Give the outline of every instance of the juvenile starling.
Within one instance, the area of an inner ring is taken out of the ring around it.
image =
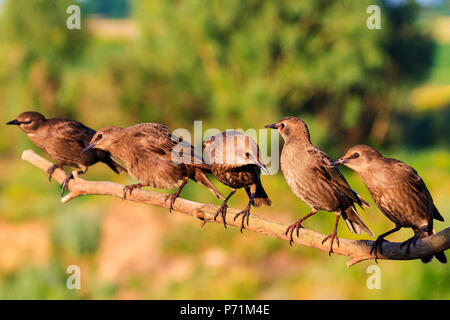
[[[141,123],[126,128],[112,127],[106,127],[98,131],[91,140],[90,145],[83,150],[83,153],[93,148],[104,150],[109,152],[125,164],[130,174],[141,183],[126,186],[122,192],[125,199],[128,191],[131,196],[132,190],[146,186],[164,189],[178,187],[175,193],[168,196],[170,203],[169,211],[172,211],[174,202],[187,182],[191,179],[206,187],[218,198],[224,198],[220,192],[209,180],[206,175],[210,170],[208,165],[203,162],[202,158],[194,149],[192,145],[178,137],[174,136],[166,126],[158,123]]]
[[[108,165],[114,172],[119,173],[126,170],[110,158],[110,153],[99,150],[93,150],[80,155],[80,153],[89,143],[95,132],[94,130],[77,121],[64,119],[47,119],[41,114],[37,112],[24,112],[18,116],[15,120],[9,121],[6,125],[17,125],[29,138],[33,143],[53,159],[58,162],[48,169],[49,181],[53,173],[56,168],[62,168],[67,165],[81,169],[78,174],[86,173],[88,167],[100,161]],[[69,181],[74,175],[68,174],[62,184],[62,196],[67,189]]]
[[[354,233],[360,234],[364,231],[372,236],[372,232],[361,219],[353,203],[363,206],[369,207],[368,203],[352,190],[340,171],[332,165],[329,156],[311,143],[309,131],[304,121],[295,117],[285,117],[276,123],[265,126],[278,130],[284,139],[285,143],[281,155],[281,169],[286,180],[294,194],[312,209],[310,213],[286,229],[286,236],[290,230],[290,245],[293,241],[293,232],[295,228],[298,238],[302,222],[313,215],[319,210],[324,210],[336,213],[336,221],[332,234],[324,238],[322,243],[329,239],[331,240],[329,255],[333,252],[333,243],[336,238],[339,247],[339,238],[337,238],[337,230],[339,219],[342,216],[349,230]]]
[[[382,254],[382,245],[386,236],[403,228],[412,228],[415,235],[401,244],[405,246],[408,254],[411,244],[415,245],[416,239],[422,239],[434,233],[433,226],[433,219],[445,221],[435,206],[431,195],[422,179],[412,167],[398,160],[384,157],[375,149],[364,145],[356,145],[348,150],[344,157],[333,163],[345,165],[358,173],[361,177],[381,212],[395,224],[395,228],[379,236],[373,245],[371,253],[375,252],[376,257],[378,249]],[[443,251],[434,255],[441,263],[446,263],[447,259]],[[430,262],[434,256],[430,256],[420,259],[425,263]]]
[[[223,223],[226,229],[226,220],[227,202],[232,195],[240,188],[245,188],[249,198],[249,202],[246,208],[237,214],[234,219],[242,214],[241,233],[245,226],[245,220],[248,227],[251,205],[258,207],[264,204],[270,206],[272,203],[265,191],[260,180],[261,169],[269,175],[268,171],[260,156],[260,151],[258,146],[255,141],[248,136],[236,131],[227,131],[211,137],[204,142],[204,156],[205,162],[209,164],[212,172],[216,179],[233,189],[224,201],[223,201],[214,218],[221,214]]]

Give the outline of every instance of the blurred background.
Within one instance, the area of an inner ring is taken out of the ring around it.
[[[436,231],[444,229],[450,220],[450,36],[450,3],[444,0],[401,1],[329,0],[305,1],[236,0],[220,1],[181,0],[166,1],[122,0],[1,0],[0,5],[0,256],[0,299],[433,299],[449,299],[450,270],[435,260],[426,266],[419,261],[380,261],[381,290],[368,290],[366,269],[374,261],[366,261],[346,268],[346,258],[299,246],[291,247],[287,242],[215,224],[200,228],[200,221],[165,210],[102,196],[86,196],[62,205],[59,196],[60,188],[55,182],[49,183],[45,173],[20,159],[22,151],[34,147],[19,129],[3,125],[25,110],[38,110],[48,117],[64,117],[76,119],[95,129],[110,125],[127,126],[140,122],[163,122],[173,129],[183,127],[192,130],[194,120],[203,120],[203,128],[260,128],[286,115],[300,116],[309,124],[313,142],[335,159],[357,142],[378,147],[383,154],[403,160],[417,169],[427,184],[446,223],[436,222]],[[293,195],[282,175],[263,176],[263,183],[274,204],[272,208],[253,209],[254,213],[289,225],[307,213],[309,208]],[[393,224],[375,208],[360,213],[376,235],[391,229]],[[133,182],[130,177],[113,175],[103,164],[91,168],[84,178],[91,180],[110,180],[125,184]],[[307,221],[304,226],[329,235],[334,225],[334,215],[324,212]],[[191,183],[183,190],[182,197],[202,202],[218,202],[201,186]],[[82,290],[67,290],[65,269],[72,264],[81,266]],[[381,30],[369,30],[366,26],[367,8],[371,3],[381,6]],[[68,30],[66,9],[71,3],[81,6],[81,30]],[[374,204],[360,178],[350,171],[342,169],[353,188]],[[244,191],[239,191],[229,204],[235,208],[243,208],[248,201]],[[403,230],[387,238],[393,241],[402,241],[412,236],[412,230]],[[341,238],[368,239],[352,235],[341,223],[338,233]],[[228,189],[216,181],[216,185],[226,194]]]

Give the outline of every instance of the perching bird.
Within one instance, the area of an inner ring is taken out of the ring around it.
[[[168,196],[170,203],[169,211],[172,211],[174,202],[187,182],[191,179],[206,187],[218,198],[224,198],[220,192],[209,180],[206,173],[210,171],[209,166],[203,162],[202,157],[196,152],[191,144],[173,135],[166,126],[158,123],[141,123],[126,128],[112,127],[106,127],[97,132],[84,152],[93,148],[104,150],[109,152],[125,164],[130,175],[141,183],[126,186],[122,195],[125,199],[127,191],[131,194],[134,189],[149,186],[164,189],[178,187],[176,192]]]
[[[63,166],[71,166],[81,169],[78,174],[86,173],[88,167],[100,161],[108,165],[114,172],[119,173],[126,170],[118,164],[111,158],[109,153],[99,150],[93,150],[80,155],[81,151],[88,145],[95,132],[94,130],[77,121],[65,119],[46,119],[41,113],[28,111],[21,114],[14,120],[8,122],[7,125],[17,125],[21,130],[25,132],[29,139],[38,147],[57,162],[48,169],[49,181],[53,173],[56,168],[63,168]],[[69,181],[74,175],[68,174],[62,184],[62,196],[67,189]]]
[[[346,155],[333,163],[345,165],[358,173],[369,190],[375,202],[384,215],[395,223],[395,228],[379,236],[372,247],[371,254],[374,250],[376,257],[378,248],[382,254],[382,245],[386,236],[399,230],[403,227],[413,229],[415,235],[401,244],[406,246],[406,252],[408,254],[411,244],[415,244],[417,239],[422,239],[434,233],[433,226],[433,219],[445,221],[435,206],[431,195],[422,179],[412,167],[398,160],[384,157],[374,148],[364,145],[356,145],[348,150]],[[434,255],[441,263],[447,263],[445,252],[440,252]],[[422,257],[424,263],[430,262],[434,256]]]
[[[298,238],[302,222],[320,210],[324,210],[336,213],[336,222],[332,234],[324,238],[322,243],[331,238],[329,255],[333,252],[333,243],[336,238],[339,247],[339,238],[337,238],[337,230],[339,219],[342,216],[349,230],[354,233],[360,234],[364,231],[373,237],[372,232],[361,219],[354,205],[370,207],[357,193],[353,191],[339,170],[332,165],[329,156],[311,143],[309,131],[304,121],[295,117],[286,117],[275,123],[265,127],[279,130],[285,142],[281,155],[281,169],[286,180],[291,189],[296,196],[310,206],[312,211],[307,215],[286,229],[286,236],[290,230],[290,245],[293,241],[293,232],[296,228]]]
[[[260,180],[261,169],[268,174],[269,173],[261,158],[260,149],[254,140],[248,136],[239,132],[233,131],[227,131],[211,137],[204,142],[204,158],[206,163],[210,165],[213,175],[222,183],[232,188],[231,192],[223,202],[214,217],[215,221],[217,217],[221,213],[223,223],[226,229],[226,220],[227,202],[232,195],[240,188],[245,188],[250,200],[246,208],[235,216],[235,219],[242,214],[241,233],[244,228],[245,220],[248,227],[251,205],[258,207],[264,204],[270,206],[272,203],[265,191]]]

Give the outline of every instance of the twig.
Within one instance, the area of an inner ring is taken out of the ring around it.
[[[431,236],[416,242],[416,246],[411,247],[409,254],[405,255],[405,250],[400,247],[400,243],[392,242],[383,242],[383,254],[378,253],[378,259],[395,260],[412,260],[431,255],[438,252],[446,250],[450,247],[450,227]],[[111,182],[94,182],[81,179],[76,174],[69,184],[69,194],[63,197],[61,201],[65,203],[81,195],[107,195],[122,198],[124,185]],[[373,242],[368,240],[360,240],[340,239],[338,248],[335,244],[333,248],[333,253],[351,257],[346,265],[351,266],[361,261],[375,258],[370,252]],[[222,223],[220,216],[214,222],[214,215],[218,207],[212,204],[205,204],[177,198],[174,205],[174,211],[200,219],[203,223],[210,222]],[[252,213],[246,230],[263,234],[271,237],[289,241],[289,237],[285,235],[286,225],[262,218]],[[301,227],[298,238],[294,236],[294,243],[314,248],[325,252],[329,252],[329,242],[321,243],[325,235]],[[127,194],[127,200],[165,208],[169,208],[169,202],[166,201],[167,195],[145,190],[134,190],[131,196]],[[30,150],[25,150],[22,155],[22,159],[27,161],[45,172],[53,164]],[[234,220],[235,215],[240,211],[229,207],[227,212],[226,221],[227,225],[240,228],[241,223],[240,219]],[[64,170],[56,169],[53,174],[53,178],[61,183],[66,176]]]

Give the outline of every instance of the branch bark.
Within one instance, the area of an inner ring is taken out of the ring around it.
[[[378,259],[395,260],[409,260],[418,259],[450,248],[450,227],[417,242],[416,246],[412,246],[409,254],[405,255],[405,249],[400,249],[400,243],[392,242],[383,243],[383,254],[378,253]],[[124,185],[111,182],[99,182],[87,181],[78,177],[74,172],[75,178],[70,181],[69,186],[70,193],[63,197],[61,201],[65,203],[81,195],[105,195],[122,198]],[[365,240],[340,239],[338,248],[335,241],[333,253],[350,257],[347,266],[351,266],[363,260],[376,259],[370,252],[373,241]],[[174,204],[174,211],[200,219],[203,223],[210,222],[222,223],[221,216],[214,222],[214,216],[218,206],[211,204],[205,204],[178,198]],[[289,241],[289,237],[285,235],[286,225],[262,218],[252,212],[247,229],[271,237]],[[329,242],[321,243],[325,235],[302,227],[299,231],[299,237],[294,236],[294,243],[314,248],[325,252],[329,251]],[[134,190],[131,196],[127,194],[127,200],[165,208],[169,208],[169,203],[165,194],[144,190]],[[29,162],[45,172],[53,164],[31,150],[25,150],[22,155],[22,159]],[[227,212],[226,221],[227,225],[239,228],[241,223],[240,219],[234,220],[235,215],[240,211],[229,207]],[[61,184],[66,175],[62,169],[56,169],[52,177]]]

